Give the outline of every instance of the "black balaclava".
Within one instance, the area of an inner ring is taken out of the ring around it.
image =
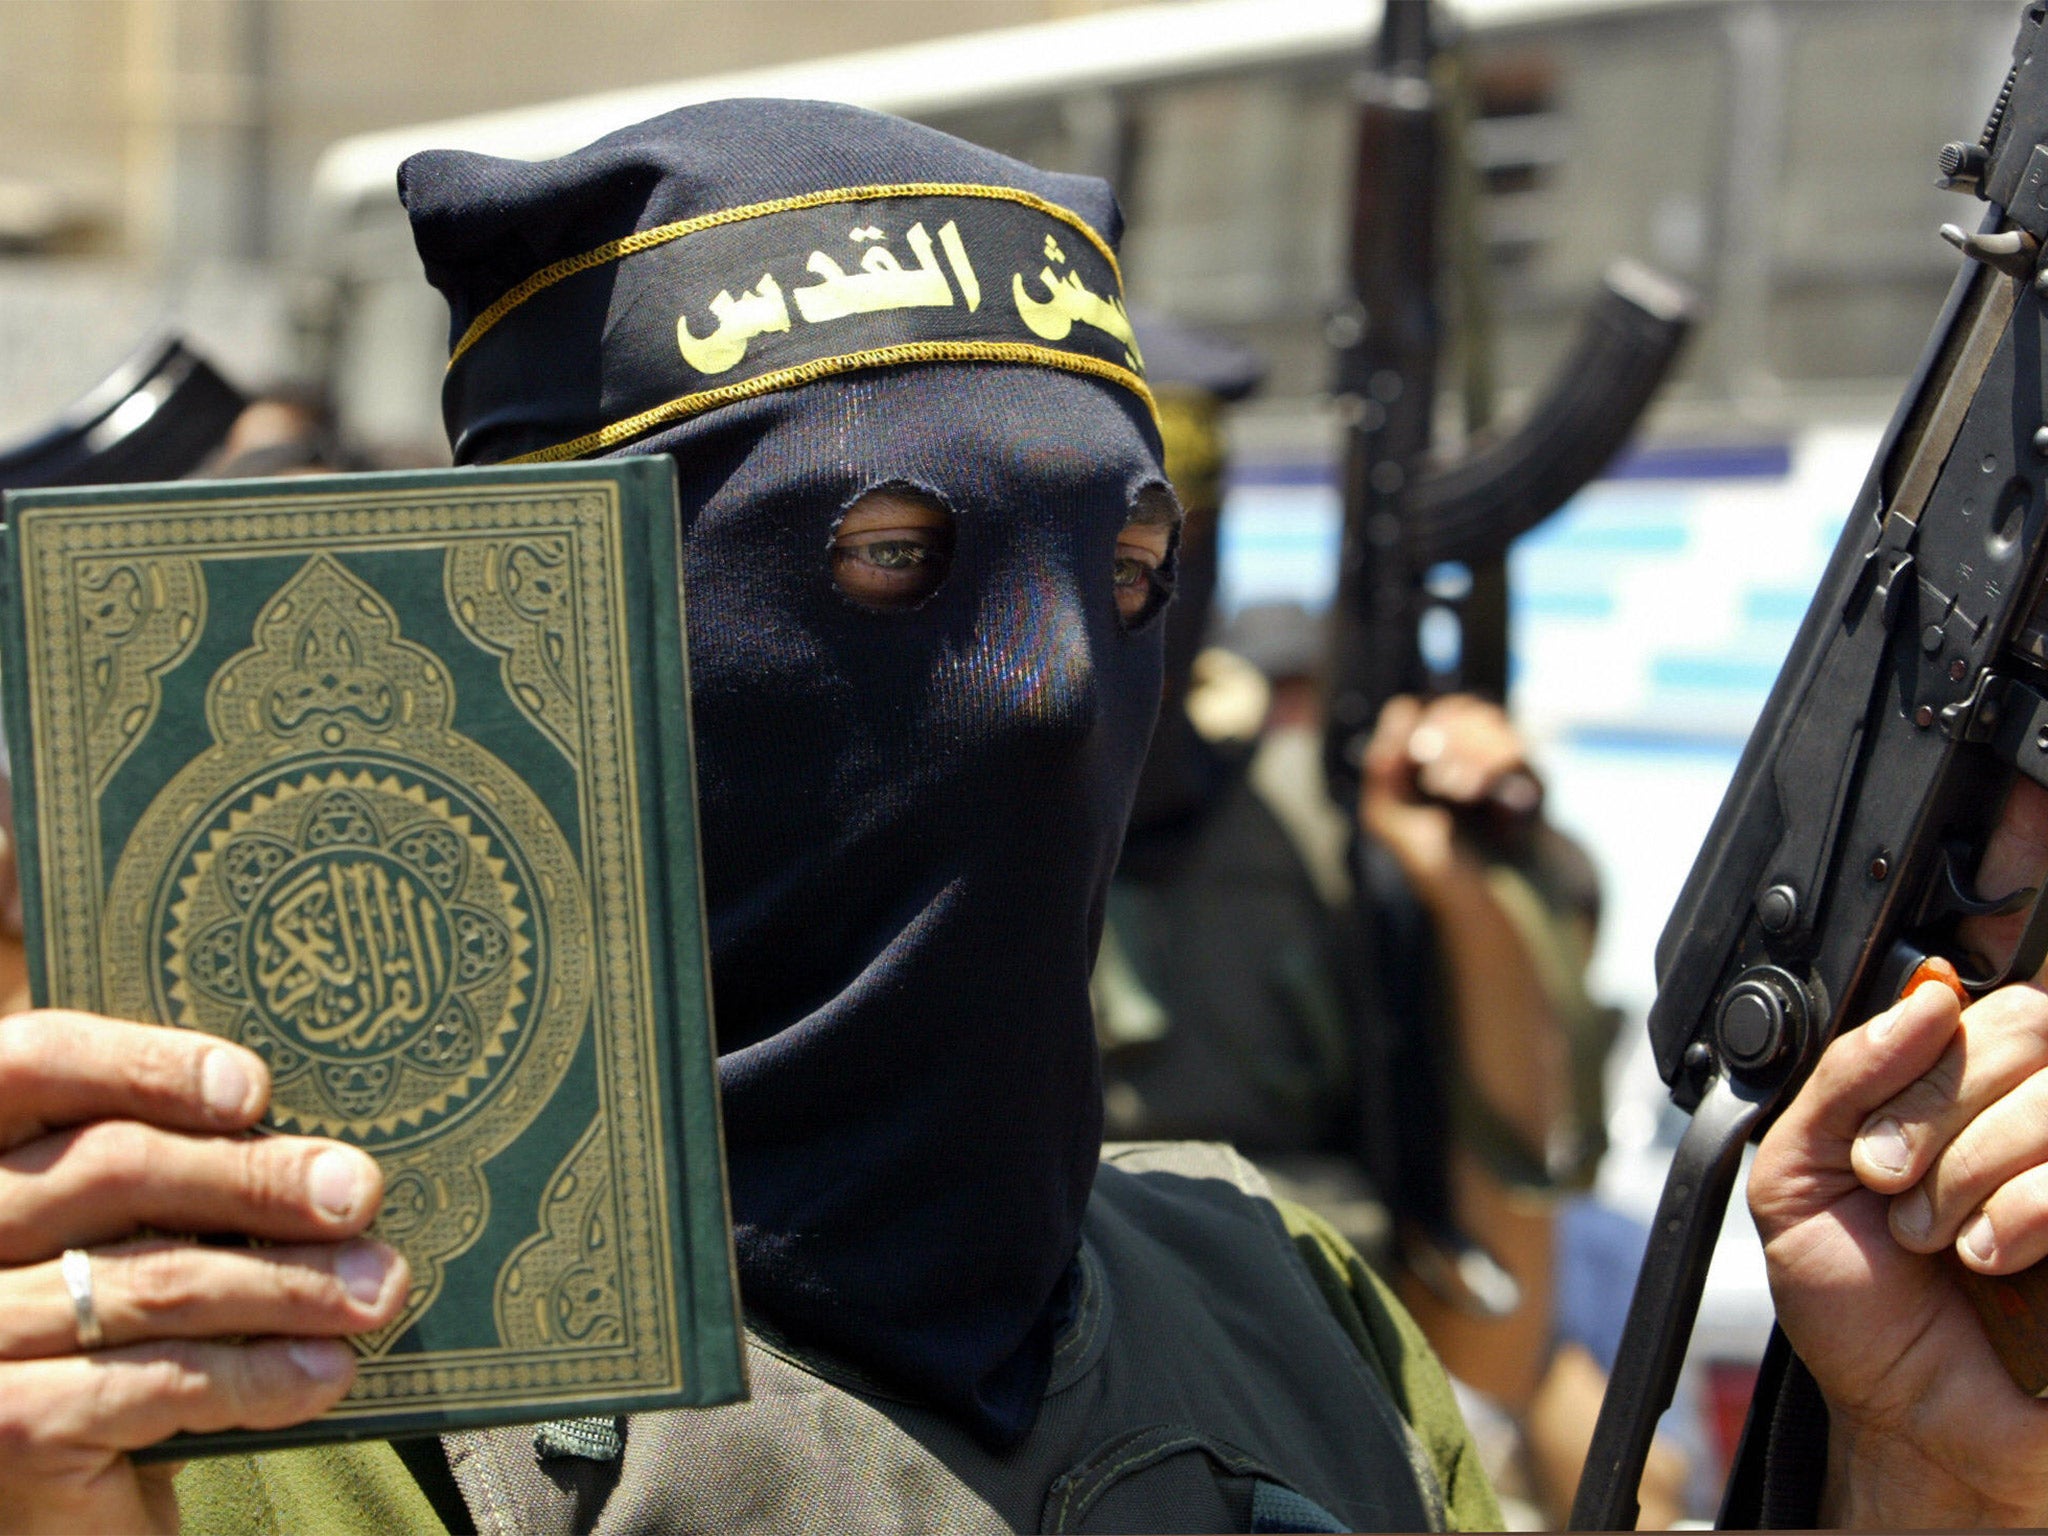
[[[1160,716],[1139,778],[1126,851],[1126,871],[1136,873],[1156,855],[1171,859],[1185,843],[1184,836],[1230,777],[1215,751],[1196,730],[1186,710],[1195,660],[1208,638],[1217,581],[1225,463],[1222,418],[1226,407],[1252,394],[1263,380],[1265,367],[1256,354],[1225,339],[1197,331],[1163,316],[1143,312],[1133,318],[1146,355],[1148,381],[1157,397],[1164,443],[1164,466],[1187,514],[1178,551],[1175,599],[1164,619],[1164,675]]]
[[[686,108],[541,165],[442,151],[409,159],[399,180],[429,275],[451,301],[456,349],[444,402],[459,462],[669,452],[680,468],[690,663],[723,1104],[742,1291],[750,1310],[785,1337],[951,1414],[995,1447],[1018,1441],[1038,1413],[1098,1155],[1101,1099],[1087,986],[1108,882],[1161,686],[1159,622],[1121,622],[1110,581],[1117,536],[1139,491],[1162,484],[1157,433],[1108,254],[1121,220],[1103,183],[1043,173],[916,125],[836,105],[762,100]],[[878,613],[835,588],[826,555],[837,519],[864,491],[892,484],[917,488],[952,510],[956,542],[946,580],[915,610]],[[892,275],[875,287],[834,283],[832,272]],[[707,345],[727,320],[746,350]]]

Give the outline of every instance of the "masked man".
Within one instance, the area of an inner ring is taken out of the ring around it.
[[[1044,174],[921,128],[838,106],[740,101],[690,108],[543,165],[431,153],[400,177],[429,275],[451,300],[456,347],[445,399],[458,462],[669,452],[680,466],[706,876],[738,1263],[753,1330],[750,1403],[710,1413],[636,1416],[606,1435],[497,1430],[395,1451],[381,1444],[138,1470],[124,1454],[179,1430],[298,1422],[347,1390],[346,1336],[394,1316],[406,1278],[390,1251],[360,1239],[380,1196],[374,1165],[344,1147],[299,1138],[237,1139],[268,1091],[260,1062],[219,1040],[57,1013],[17,1017],[0,1045],[0,1524],[104,1530],[192,1528],[576,1530],[1313,1530],[1493,1523],[1497,1517],[1437,1372],[1401,1313],[1326,1228],[1275,1205],[1229,1154],[1172,1148],[1098,1167],[1101,1112],[1087,981],[1106,888],[1160,691],[1160,609],[1174,575],[1174,511],[1112,252],[1120,220],[1101,183]],[[1835,1413],[1828,1512],[1929,1520],[2039,1513],[2048,1413],[2009,1387],[1932,1258],[1989,1197],[1996,1267],[2048,1248],[2048,1215],[2012,1196],[2048,1155],[2041,1119],[1998,1115],[2048,1059],[2048,1001],[2027,992],[1973,1008],[1920,1000],[1837,1045],[1761,1160],[1785,1320]],[[80,1339],[57,1255],[96,1246],[95,1337]],[[1936,1061],[1979,1030],[2001,1041],[2002,1074],[1943,1076]],[[1851,1162],[1864,1117],[1901,1094],[1883,1122],[1907,1152],[1878,1170]],[[1859,1167],[1890,1195],[1927,1186],[1929,1220],[1896,1241]],[[278,1245],[238,1250],[132,1237],[139,1229],[243,1231]],[[1922,1176],[1957,1138],[1974,1138],[1971,1179]],[[1929,1415],[1897,1413],[1898,1394],[1932,1384]]]

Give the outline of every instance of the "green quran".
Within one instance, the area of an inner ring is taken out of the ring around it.
[[[589,464],[9,493],[0,544],[0,673],[17,817],[28,957],[35,1001],[211,1032],[259,1051],[274,1077],[267,1131],[341,1138],[378,1158],[387,1188],[373,1232],[407,1254],[413,1280],[402,1314],[381,1332],[357,1337],[359,1376],[348,1397],[319,1420],[286,1431],[182,1437],[162,1449],[183,1455],[733,1401],[745,1387],[719,1130],[695,813],[672,463],[646,457]]]

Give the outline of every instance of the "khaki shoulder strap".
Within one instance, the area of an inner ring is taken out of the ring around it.
[[[1308,1208],[1283,1200],[1276,1203],[1287,1228],[1334,1316],[1385,1384],[1427,1455],[1444,1492],[1447,1523],[1454,1530],[1496,1530],[1502,1527],[1502,1513],[1448,1379],[1417,1324],[1386,1285],[1332,1226]]]
[[[255,1455],[232,1455],[191,1462],[176,1478],[182,1532],[224,1536],[386,1536],[392,1532],[445,1536],[446,1527],[388,1442],[371,1441]]]

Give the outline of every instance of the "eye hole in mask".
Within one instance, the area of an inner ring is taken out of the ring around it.
[[[1118,536],[1111,576],[1119,617],[1126,629],[1141,628],[1164,607],[1174,591],[1170,565],[1182,519],[1182,511],[1170,489],[1157,484],[1142,488],[1134,499],[1129,516]]]
[[[912,609],[935,593],[950,568],[955,541],[952,511],[930,496],[909,486],[893,485],[872,489],[852,503],[834,533],[829,556],[832,579],[844,595],[863,607],[883,611]],[[1119,617],[1126,629],[1140,628],[1163,607],[1174,589],[1169,566],[1182,515],[1176,499],[1163,485],[1142,488],[1119,535],[1109,576]]]
[[[955,543],[952,511],[931,497],[906,485],[873,488],[854,501],[835,530],[829,555],[832,578],[843,594],[861,606],[884,611],[907,609],[922,603],[938,588],[950,568]]]

